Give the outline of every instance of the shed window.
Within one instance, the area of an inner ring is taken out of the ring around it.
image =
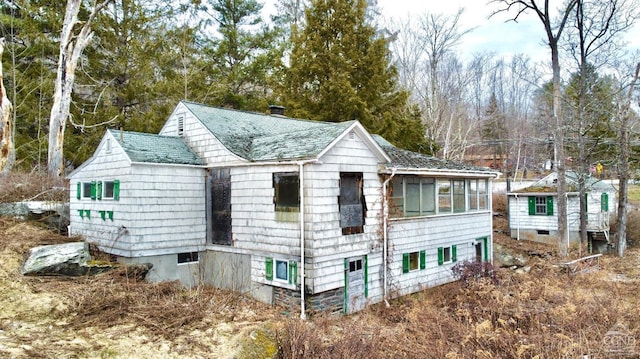
[[[102,198],[105,199],[113,199],[114,197],[114,181],[104,181],[102,187]]]
[[[82,198],[86,198],[90,199],[92,196],[91,197],[92,187],[92,183],[90,182],[83,182],[82,185]]]
[[[300,199],[299,192],[299,176],[297,172],[293,172],[291,173],[274,173],[273,176],[274,198],[275,210],[281,212],[299,212]]]
[[[340,215],[340,225],[342,229],[342,234],[345,235],[359,233],[363,233],[363,229],[366,213],[366,204],[363,192],[363,182],[362,173],[340,173],[340,193],[338,200]]]
[[[553,196],[529,196],[528,199],[528,205],[529,215],[549,215],[549,216],[553,215]]]
[[[265,279],[270,281],[281,282],[291,284],[297,284],[297,262],[279,259],[275,259],[268,257],[270,258],[265,258]],[[275,263],[275,279],[274,276],[274,261]]]

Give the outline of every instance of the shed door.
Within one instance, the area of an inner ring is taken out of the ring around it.
[[[229,169],[212,169],[207,183],[207,220],[208,236],[210,243],[216,244],[231,245],[232,241],[231,210],[231,190],[230,173]]]
[[[361,310],[366,306],[366,256],[362,256],[346,259],[345,260],[345,296],[344,311],[347,313],[352,313]]]

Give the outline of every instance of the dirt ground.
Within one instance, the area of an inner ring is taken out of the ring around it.
[[[186,291],[175,283],[151,284],[137,281],[122,270],[89,277],[24,277],[20,268],[30,247],[77,240],[58,235],[41,227],[37,222],[26,222],[0,217],[0,358],[274,358],[278,343],[288,345],[287,350],[281,357],[362,357],[363,350],[371,351],[367,356],[373,358],[537,358],[573,357],[602,347],[602,337],[615,323],[624,322],[626,331],[635,337],[640,325],[640,301],[637,296],[640,279],[640,250],[631,247],[624,259],[607,255],[581,269],[594,269],[593,273],[582,276],[564,272],[549,246],[510,239],[502,232],[503,223],[497,217],[495,241],[530,254],[531,272],[518,274],[510,270],[501,270],[499,285],[484,283],[467,285],[458,282],[392,301],[390,308],[380,304],[349,317],[313,318],[303,325],[278,308],[265,305],[230,292],[208,288]]]

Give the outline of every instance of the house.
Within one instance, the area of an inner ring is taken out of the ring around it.
[[[498,175],[487,169],[451,162],[399,149],[378,136],[373,136],[358,122],[327,123],[217,108],[184,101],[179,103],[158,135],[108,129],[92,157],[70,175],[71,235],[80,235],[124,263],[153,263],[148,280],[178,280],[188,286],[204,284],[241,291],[259,300],[300,310],[301,316],[317,311],[352,313],[374,303],[454,280],[450,269],[459,261],[492,261],[491,180]]]
[[[509,218],[510,236],[516,239],[524,239],[553,244],[558,243],[557,223],[558,219],[557,202],[557,172],[553,172],[529,186],[507,193]],[[585,176],[584,180],[586,190],[587,218],[587,230],[590,244],[596,247],[603,247],[610,243],[610,219],[616,215],[616,190],[611,184],[591,176]],[[580,199],[578,183],[578,174],[568,170],[565,174],[567,201],[567,221],[569,241],[579,243],[580,239]]]

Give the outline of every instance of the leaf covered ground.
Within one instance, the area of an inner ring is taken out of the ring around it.
[[[21,275],[20,267],[30,247],[76,240],[58,235],[33,222],[26,222],[0,217],[0,357],[17,358],[400,358],[581,358],[583,354],[596,358],[610,358],[622,353],[627,357],[637,357],[640,350],[635,344],[640,326],[640,250],[631,247],[623,259],[607,255],[574,273],[558,265],[561,261],[553,255],[530,257],[528,273],[504,269],[498,271],[498,283],[485,280],[452,283],[391,301],[389,308],[383,304],[369,306],[365,311],[346,317],[315,316],[304,322],[278,308],[265,305],[230,292],[204,287],[186,291],[174,283],[153,284],[136,281],[120,271],[79,278],[57,277],[26,277]],[[496,241],[527,253],[553,253],[554,249],[537,244],[510,240],[501,234],[496,234]],[[627,344],[612,347],[611,334],[620,333]]]

